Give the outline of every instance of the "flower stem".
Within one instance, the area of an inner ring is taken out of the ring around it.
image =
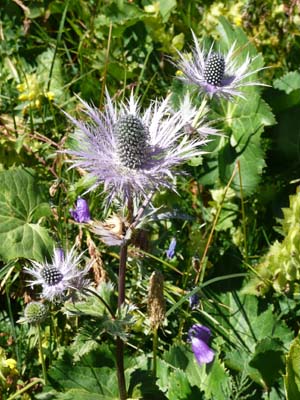
[[[200,282],[202,285],[203,276],[204,278],[205,268],[205,262],[208,251],[213,238],[213,236],[216,226],[217,223],[225,200],[227,192],[235,176],[238,169],[238,165],[236,163],[232,173],[232,174],[226,186],[224,191],[222,200],[220,203],[214,219],[213,222],[212,226],[206,245],[202,256],[200,262],[198,271],[195,280],[195,285],[197,285],[200,277]]]
[[[116,355],[117,371],[119,391],[119,396],[120,400],[124,400],[127,398],[125,377],[124,370],[124,344],[121,338],[117,337],[116,344]],[[121,307],[125,300],[125,277],[126,273],[127,251],[128,245],[126,241],[121,245],[120,252],[119,274],[118,287],[118,306],[119,312]]]
[[[42,338],[40,324],[37,324],[38,332],[38,338],[39,350],[42,366],[42,370],[44,382],[45,386],[47,383],[46,367],[45,362],[42,345]]]
[[[157,367],[157,356],[158,338],[158,330],[156,326],[153,330],[153,373],[154,377],[156,377]]]

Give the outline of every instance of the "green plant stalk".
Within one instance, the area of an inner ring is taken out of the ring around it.
[[[219,207],[215,216],[209,236],[199,265],[199,269],[196,276],[195,281],[195,286],[198,282],[200,277],[201,277],[200,282],[201,284],[203,279],[205,271],[205,262],[206,256],[212,240],[216,225],[220,215],[227,192],[232,182],[237,171],[237,164],[236,164],[231,176],[225,188],[222,200],[220,203]]]
[[[32,387],[37,384],[41,382],[42,384],[43,380],[39,378],[37,378],[25,386],[21,389],[16,392],[7,399],[8,400],[13,400],[17,398],[22,394],[24,393]]]
[[[64,26],[67,12],[69,5],[69,1],[71,0],[67,0],[65,6],[60,23],[55,48],[53,57],[52,62],[50,68],[48,81],[47,86],[47,91],[51,90],[50,89],[51,82],[53,71],[55,60],[58,49],[59,44],[60,44]]]
[[[42,345],[42,338],[40,324],[37,325],[38,331],[38,341],[40,357],[41,359],[42,369],[44,384],[46,385],[47,383],[47,379],[46,368],[44,355]]]
[[[5,290],[6,296],[7,301],[8,311],[10,322],[12,333],[12,335],[14,339],[15,345],[15,349],[17,361],[18,370],[21,370],[21,361],[19,351],[18,339],[16,331],[11,304],[9,294],[9,290],[10,284],[8,283]]]
[[[157,367],[157,358],[158,340],[158,328],[156,327],[154,328],[153,329],[153,373],[154,377],[156,377]]]
[[[107,71],[109,60],[109,55],[111,42],[112,32],[112,22],[111,22],[109,27],[109,31],[107,47],[105,58],[105,61],[103,73],[102,84],[99,104],[99,108],[102,109],[103,107],[103,101],[106,84]]]
[[[237,161],[239,176],[240,191],[241,199],[241,205],[242,219],[242,223],[244,238],[244,252],[245,262],[248,263],[248,253],[247,238],[247,234],[246,217],[244,203],[243,189],[242,182],[242,178],[240,165],[240,161],[239,160]]]

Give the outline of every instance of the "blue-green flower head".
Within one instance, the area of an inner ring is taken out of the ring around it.
[[[88,117],[88,121],[78,120],[72,117],[68,116],[77,128],[74,137],[77,144],[75,148],[64,151],[73,157],[68,160],[73,168],[80,168],[88,172],[95,182],[89,189],[89,191],[103,184],[109,204],[115,197],[124,202],[130,198],[146,198],[150,191],[154,191],[160,188],[167,188],[174,189],[174,176],[180,173],[177,167],[191,158],[204,153],[203,148],[207,141],[207,127],[202,120],[197,123],[195,129],[198,133],[197,137],[190,138],[184,131],[185,126],[193,121],[198,111],[185,99],[185,113],[180,109],[175,112],[171,109],[168,98],[160,102],[155,100],[143,113],[140,108],[132,93],[127,103],[114,104],[107,92],[105,110],[101,111],[81,100],[84,110]]]
[[[256,57],[252,58],[248,55],[245,58],[243,63],[239,65],[236,59],[236,43],[233,43],[228,52],[225,54],[213,50],[213,46],[207,51],[200,47],[196,35],[192,32],[194,43],[192,50],[192,58],[178,51],[179,59],[177,66],[183,75],[178,78],[185,82],[195,85],[201,92],[205,93],[211,97],[223,98],[231,100],[236,96],[240,97],[244,97],[242,91],[243,87],[260,85],[261,86],[267,86],[260,82],[251,79],[251,77],[264,68],[259,68],[251,71],[251,65]]]
[[[73,248],[65,253],[60,249],[55,249],[51,262],[40,263],[35,261],[31,261],[32,265],[32,268],[24,268],[25,272],[31,275],[34,278],[28,283],[32,286],[41,286],[42,290],[41,297],[50,301],[62,300],[67,297],[68,291],[81,290],[89,285],[89,280],[85,278],[91,266],[91,262],[87,264],[83,269],[79,267],[82,261],[83,253],[77,255],[75,251],[75,245]]]

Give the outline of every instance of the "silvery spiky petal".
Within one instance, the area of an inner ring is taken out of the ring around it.
[[[113,215],[103,222],[98,221],[94,221],[91,226],[91,230],[97,235],[99,235],[102,241],[109,246],[120,246],[122,243],[124,238],[125,230],[128,226],[126,223],[126,219],[121,217],[117,215]]]
[[[63,256],[61,249],[55,249],[51,262],[39,263],[35,261],[31,261],[32,265],[32,268],[25,268],[25,272],[26,272],[34,277],[29,283],[33,286],[38,285],[42,287],[42,297],[51,301],[64,298],[68,290],[81,290],[89,284],[89,281],[84,278],[91,266],[91,263],[87,264],[84,269],[80,269],[79,265],[82,260],[83,253],[76,255],[75,252],[75,246]]]
[[[194,354],[199,365],[200,365],[212,362],[214,357],[214,352],[208,345],[209,340],[211,335],[210,329],[208,327],[198,324],[194,324],[189,330],[188,334],[189,340],[191,343]]]
[[[206,93],[211,97],[215,96],[221,98],[231,99],[235,96],[244,97],[240,91],[243,87],[256,85],[267,86],[259,82],[248,80],[249,77],[255,74],[265,68],[260,68],[250,71],[249,68],[255,59],[247,55],[242,65],[238,66],[234,56],[236,43],[231,46],[227,54],[223,54],[219,52],[214,52],[212,46],[207,53],[203,48],[202,50],[193,31],[194,46],[192,50],[192,58],[190,59],[184,54],[178,52],[180,59],[177,67],[182,71],[183,76],[178,78],[186,82],[194,84],[198,86],[200,90]]]
[[[188,160],[205,152],[200,148],[207,142],[207,138],[199,135],[195,138],[190,138],[184,131],[187,121],[181,110],[173,112],[170,107],[168,98],[161,102],[155,101],[142,113],[132,93],[127,104],[122,103],[118,109],[107,92],[107,104],[103,112],[81,100],[90,121],[86,122],[68,116],[80,132],[74,134],[77,144],[76,149],[64,151],[74,157],[70,161],[73,167],[84,168],[96,181],[89,190],[91,190],[104,183],[104,190],[107,194],[108,202],[117,197],[123,201],[132,198],[146,197],[150,191],[163,187],[174,189],[173,182],[174,175],[180,173],[173,168]],[[195,118],[197,110],[191,107],[190,119]],[[194,129],[202,129],[199,122]]]

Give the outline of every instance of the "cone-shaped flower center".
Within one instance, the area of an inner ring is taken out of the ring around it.
[[[203,76],[204,74],[205,81],[209,84],[216,86],[220,86],[223,78],[224,76],[225,66],[225,62],[224,58],[221,54],[217,53],[212,53],[208,58],[206,61]]]
[[[120,118],[117,122],[114,128],[114,133],[117,141],[117,145],[118,153],[121,163],[125,166],[132,169],[140,169],[142,168],[146,158],[148,143],[149,134],[147,129],[139,118],[133,115],[129,114]]]
[[[41,273],[42,278],[43,278],[47,285],[52,286],[53,286],[59,283],[63,278],[63,274],[59,271],[57,267],[53,266],[46,266]]]

